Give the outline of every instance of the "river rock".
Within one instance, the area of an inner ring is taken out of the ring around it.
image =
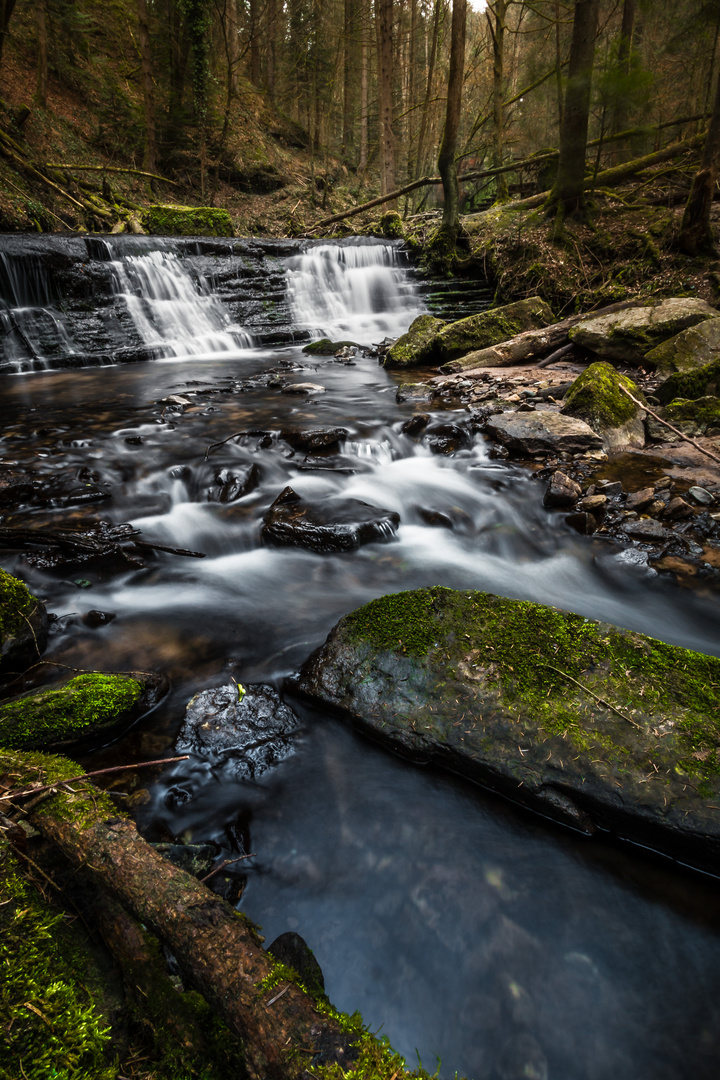
[[[436,391],[434,387],[427,383],[401,383],[396,392],[396,403],[411,402],[431,402],[436,395]]]
[[[655,499],[655,491],[653,487],[647,487],[628,494],[626,499],[625,506],[626,510],[633,510],[640,513],[646,510]]]
[[[291,383],[283,386],[281,392],[290,395],[309,395],[325,392],[325,387],[311,382],[303,382],[301,383]]]
[[[491,436],[510,449],[523,454],[552,453],[566,452],[575,453],[602,450],[603,444],[599,436],[582,420],[549,411],[538,411],[531,413],[506,413],[491,417],[487,422],[485,430]]]
[[[574,505],[583,493],[579,484],[561,471],[557,470],[553,474],[544,496],[544,505],[549,508],[566,508]]]
[[[248,494],[258,486],[260,477],[257,465],[253,463],[249,465],[238,467],[232,470],[223,468],[215,470],[214,479],[214,485],[207,490],[207,501],[226,504],[234,501]]]
[[[662,404],[666,405],[677,399],[688,400],[696,400],[705,396],[720,396],[720,358],[694,371],[688,372],[678,372],[673,374],[656,388],[655,395]]]
[[[486,311],[445,325],[431,342],[431,354],[443,362],[442,373],[451,373],[462,370],[464,365],[455,361],[469,353],[502,343],[526,331],[545,327],[554,321],[553,313],[545,301],[536,296]]]
[[[234,233],[232,220],[227,210],[214,207],[195,207],[161,204],[147,206],[140,214],[140,220],[145,231],[151,234],[166,236],[223,236],[232,237]]]
[[[685,500],[677,495],[668,502],[663,513],[663,519],[670,521],[678,521],[687,519],[694,516],[694,512],[691,506]]]
[[[265,515],[260,533],[266,543],[281,546],[296,546],[323,553],[355,549],[364,544],[392,539],[400,522],[400,517],[396,512],[382,509],[354,499],[331,497],[320,503],[309,504],[288,485],[280,494]]]
[[[48,619],[45,607],[39,599],[32,595],[23,582],[0,569],[0,673],[21,671],[40,658],[47,639]]]
[[[305,429],[282,429],[281,436],[293,449],[310,453],[315,453],[325,451],[337,451],[340,443],[348,438],[348,431],[344,428],[337,427],[333,428]]]
[[[718,311],[702,300],[690,298],[670,298],[642,306],[600,316],[589,316],[570,329],[569,336],[572,341],[606,359],[639,364],[650,350],[689,327],[719,316]]]
[[[234,775],[247,778],[255,778],[287,757],[292,751],[291,738],[297,728],[298,720],[292,710],[282,702],[272,687],[262,684],[250,685],[242,697],[236,683],[202,691],[193,697],[187,705],[185,718],[176,742],[176,750],[180,753],[190,753],[216,765],[230,760]]]
[[[552,608],[473,591],[462,592],[436,587],[386,596],[364,606],[342,619],[301,670],[297,686],[306,696],[339,710],[374,738],[417,761],[442,765],[552,816],[552,801],[542,796],[559,790],[596,825],[715,873],[720,855],[720,787],[718,721],[720,710],[720,660]]]
[[[621,375],[608,363],[598,362],[589,366],[575,381],[568,392],[561,410],[562,414],[582,419],[601,437],[606,451],[612,452],[630,447],[643,448],[645,444],[644,411],[630,400],[621,388],[628,390],[637,400],[642,400],[641,392],[632,380]]]
[[[438,334],[445,325],[444,321],[428,314],[424,314],[417,317],[410,326],[407,332],[398,339],[391,348],[387,351],[382,359],[383,366],[394,368],[401,368],[431,363],[433,356],[433,343]]]
[[[641,518],[627,521],[623,524],[623,528],[626,534],[630,537],[641,542],[654,543],[667,539],[671,534],[658,520],[651,518]]]
[[[63,751],[69,747],[82,749],[102,745],[115,737],[158,704],[170,687],[165,676],[152,673],[128,673],[86,673],[26,692],[0,704],[0,746],[10,749],[53,751]]]
[[[711,318],[687,329],[667,340],[645,354],[644,365],[666,376],[676,372],[684,373],[694,371],[720,359],[720,320]]]
[[[693,400],[687,400],[677,399],[669,403],[662,412],[662,416],[685,434],[694,437],[720,431],[720,398],[713,396],[703,396]],[[668,435],[674,434],[666,429]]]
[[[292,968],[299,976],[304,986],[314,998],[325,994],[325,986],[322,970],[312,950],[301,936],[293,931],[287,931],[280,935],[268,946],[267,951],[280,963]]]
[[[357,343],[350,341],[340,341],[334,342],[327,338],[322,338],[303,347],[302,352],[309,355],[334,356],[339,352],[346,348],[362,348]]]

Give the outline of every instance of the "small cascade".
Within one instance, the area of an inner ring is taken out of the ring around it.
[[[288,301],[295,323],[334,340],[348,339],[364,344],[379,340],[385,336],[396,337],[405,332],[414,318],[426,309],[407,271],[407,266],[397,245],[381,241],[356,240],[345,243],[324,243],[313,246],[288,260],[287,273]]]
[[[229,314],[222,303],[213,296],[209,284],[201,274],[191,275],[174,252],[158,250],[140,255],[128,255],[111,263],[114,292],[124,300],[134,325],[144,344],[159,351],[160,356],[171,357],[196,356],[232,352],[253,346],[252,336],[237,325],[233,325]]]
[[[33,255],[21,259],[4,252],[0,252],[0,333],[3,343],[2,352],[14,371],[42,370],[48,367],[52,358],[60,354],[71,355],[75,352],[64,326],[53,310],[56,298],[52,283],[41,260]]]

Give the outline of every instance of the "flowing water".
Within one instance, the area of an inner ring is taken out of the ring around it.
[[[371,357],[308,357],[300,343],[321,335],[368,344],[400,333],[425,306],[425,293],[395,247],[386,244],[205,246],[140,239],[83,242],[79,237],[60,249],[0,242],[4,368],[2,459],[33,467],[49,490],[44,507],[15,513],[6,523],[131,522],[146,540],[205,553],[204,560],[157,552],[145,569],[103,564],[49,573],[27,564],[19,553],[2,552],[2,561],[58,614],[47,655],[52,661],[90,669],[164,669],[174,685],[164,705],[92,761],[139,760],[171,752],[186,702],[197,690],[229,681],[282,683],[322,641],[338,617],[383,592],[434,584],[481,589],[557,605],[717,655],[720,638],[716,598],[657,577],[639,554],[576,535],[542,507],[542,486],[517,467],[494,460],[464,411],[435,411],[423,433],[412,438],[401,429],[416,407],[395,403],[397,380]],[[291,758],[251,782],[194,758],[169,769],[149,785],[137,816],[150,839],[212,840],[227,858],[249,850],[241,906],[262,925],[268,941],[289,928],[303,935],[319,958],[332,1002],[363,1017],[408,1057],[449,1078],[457,1070],[477,1080],[547,1077],[551,1080],[715,1080],[720,1052],[720,893],[716,884],[636,849],[575,837],[453,778],[407,765],[365,742],[331,717],[295,702],[302,723]],[[333,555],[262,545],[261,518],[286,485],[325,509],[351,497],[401,515],[396,536]],[[294,452],[282,431],[337,426],[346,430],[337,455]],[[258,467],[258,485],[242,497],[216,501],[220,486]],[[288,383],[311,383],[321,388],[303,396],[282,392]],[[92,609],[114,616],[94,628],[83,620]],[[455,450],[438,453],[449,436]]]

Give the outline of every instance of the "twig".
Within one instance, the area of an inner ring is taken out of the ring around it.
[[[226,859],[202,878],[198,879],[201,883],[207,882],[206,881],[227,866],[242,860],[257,856],[253,853],[249,854],[245,854],[232,859]]]
[[[646,404],[643,403],[636,398],[620,383],[620,390],[627,395],[635,404],[649,413],[652,417],[675,433],[682,439],[692,444],[699,451],[709,457],[720,465],[720,458],[716,455],[699,444],[695,439],[690,436],[685,434],[660,416]]]
[[[209,445],[206,449],[204,461],[205,460],[206,462],[209,456],[214,450],[219,448],[234,439],[246,433],[245,429],[237,432],[218,442]]]
[[[189,755],[143,762],[127,765],[110,767],[85,773],[62,780],[58,780],[53,783],[14,792],[10,791],[3,797],[10,800],[33,795],[75,782],[95,777],[104,774],[166,764],[188,759]]]
[[[536,365],[539,368],[544,368],[559,361],[572,351],[575,347],[573,341],[556,350]]]
[[[540,662],[540,666],[546,667],[556,672],[575,684],[586,693],[593,697],[597,702],[609,708],[622,718],[631,724],[639,730],[642,730],[641,725],[628,716],[623,713],[608,701],[600,697],[583,684],[575,679],[567,673],[547,663]]]
[[[202,558],[206,558],[206,553],[199,552],[187,549],[173,547],[146,541],[142,541],[134,539],[132,542],[136,547],[161,551],[176,555],[185,557]]]

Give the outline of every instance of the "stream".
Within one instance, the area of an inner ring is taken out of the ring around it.
[[[379,242],[173,241],[156,238],[0,238],[1,462],[32,470],[49,492],[43,502],[6,516],[5,524],[131,523],[148,541],[205,553],[201,560],[156,551],[144,569],[102,564],[52,571],[28,564],[19,552],[0,550],[0,560],[57,614],[45,659],[79,668],[167,671],[173,687],[163,704],[112,745],[84,759],[96,766],[170,756],[187,701],[200,690],[230,682],[283,684],[344,614],[382,593],[431,585],[480,589],[557,606],[720,656],[720,617],[716,595],[682,587],[649,568],[640,550],[577,534],[542,505],[543,486],[517,465],[495,458],[465,411],[396,403],[397,377],[370,355],[309,356],[301,346],[321,336],[368,346],[399,335],[425,309],[456,319],[490,302],[478,282],[444,287],[421,280],[397,245]],[[716,1080],[720,1055],[720,889],[717,881],[613,839],[582,839],[453,777],[395,759],[318,710],[288,698],[301,720],[291,756],[252,780],[196,758],[169,767],[149,784],[133,811],[149,840],[213,841],[224,858],[252,852],[235,870],[245,886],[239,905],[262,926],[267,943],[288,929],[303,935],[321,963],[330,1000],[342,1010],[357,1010],[408,1059],[449,1080],[457,1073],[479,1080]],[[331,509],[352,498],[401,515],[398,531],[354,550],[325,553],[262,544],[259,528],[268,509],[287,484],[312,505]],[[338,453],[295,450],[282,432],[342,427]],[[429,424],[413,436],[402,427],[419,410],[430,410]],[[232,495],[233,478],[254,476],[246,494]],[[287,392],[297,383],[315,385],[309,392]]]

